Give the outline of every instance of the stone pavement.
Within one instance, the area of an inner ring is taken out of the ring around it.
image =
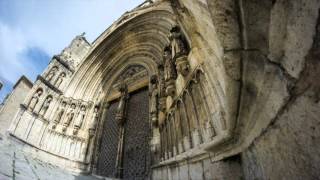
[[[66,170],[60,168],[49,163],[44,162],[29,155],[25,152],[21,152],[19,145],[15,144],[18,143],[6,138],[0,134],[0,180],[98,180],[98,178],[91,176],[82,175],[74,174]]]

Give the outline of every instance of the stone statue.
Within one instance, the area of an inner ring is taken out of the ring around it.
[[[97,122],[98,124],[99,116],[99,106],[95,106],[94,109],[93,116],[92,120],[89,125],[89,134],[91,138],[94,134],[96,127]]]
[[[163,56],[165,64],[164,69],[164,75],[166,91],[166,95],[170,96],[174,96],[175,94],[175,81],[177,77],[177,74],[175,65],[174,60],[173,60],[171,55],[170,46],[167,46],[164,50],[164,54]]]
[[[83,104],[83,107],[82,105],[79,113],[76,119],[75,118],[74,127],[74,134],[76,134],[81,127],[84,119],[85,117],[86,112],[86,108]]]
[[[46,77],[47,81],[51,82],[50,81],[52,80],[56,73],[58,69],[57,67],[53,67],[49,72]]]
[[[55,85],[58,89],[59,87],[63,81],[64,78],[66,74],[64,72],[60,74],[55,83]]]
[[[170,36],[169,36],[171,48],[172,48],[172,55],[173,59],[174,59],[181,56],[181,55],[185,55],[189,52],[187,52],[187,47],[180,29],[178,26],[174,26],[170,31]]]
[[[124,122],[126,108],[127,92],[128,94],[127,85],[123,82],[122,82],[119,88],[119,90],[121,94],[120,100],[119,103],[117,110],[116,119],[118,120],[118,124],[122,125]]]
[[[164,50],[164,54],[163,56],[165,65],[164,68],[164,75],[165,81],[174,80],[176,79],[177,75],[174,62],[173,61],[171,54],[170,46],[167,46]]]
[[[33,111],[39,100],[39,99],[43,92],[40,88],[32,97],[28,105],[28,109],[31,111]]]
[[[42,106],[40,110],[39,115],[43,117],[46,113],[48,108],[49,108],[50,104],[52,100],[52,97],[50,96],[48,96]]]
[[[151,98],[150,99],[150,104],[151,102],[150,108],[150,112],[152,121],[155,126],[157,123],[157,111],[158,113],[157,105],[158,101],[157,103],[158,94],[158,90],[157,86],[158,88],[157,82],[158,84],[157,77],[158,76],[154,75],[152,76],[151,77],[151,81],[150,79],[151,85],[150,92],[149,94]]]
[[[73,119],[74,118],[76,105],[75,104],[71,104],[71,106],[67,112],[67,116],[65,121],[63,125],[64,126],[63,130],[65,131],[68,126],[69,126]]]
[[[57,124],[59,124],[65,111],[66,105],[67,103],[64,101],[63,101],[61,106],[60,107],[58,111],[58,113],[54,119],[54,123],[53,121],[54,125],[52,126],[53,130],[55,128]]]
[[[172,50],[172,57],[174,60],[176,67],[177,72],[181,74],[183,76],[187,76],[189,72],[190,69],[187,56],[188,56],[188,47],[187,43],[184,38],[184,37],[181,32],[179,27],[177,26],[176,26],[171,29],[169,39],[170,39],[170,43]]]

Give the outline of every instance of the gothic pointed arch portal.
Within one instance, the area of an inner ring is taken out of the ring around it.
[[[103,176],[127,179],[144,179],[150,175],[150,167],[151,163],[150,152],[150,143],[151,131],[149,117],[148,72],[142,65],[132,65],[127,68],[116,78],[109,90],[106,100],[108,103],[108,107],[106,111],[106,115],[103,121],[103,127],[99,142],[99,148],[97,152],[96,174]]]

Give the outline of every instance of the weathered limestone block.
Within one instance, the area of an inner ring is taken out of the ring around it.
[[[240,123],[244,126],[240,130],[244,139],[246,140],[240,140],[249,143],[255,138],[258,137],[277,115],[281,110],[284,105],[289,101],[289,88],[291,84],[291,80],[287,79],[286,75],[279,66],[274,64],[269,61],[259,51],[247,51],[249,52],[244,52],[243,83],[239,117]]]
[[[15,123],[12,121],[16,120],[15,115],[19,112],[20,104],[22,104],[24,100],[27,96],[32,87],[32,83],[24,76],[22,76],[14,86],[12,91],[10,94],[3,102],[4,106],[0,107],[0,134],[5,134],[8,129],[10,128],[10,124]]]
[[[263,135],[256,140],[242,155],[243,167],[244,173],[246,178],[251,179],[259,178],[264,179],[316,179],[320,176],[319,171],[320,156],[319,151],[320,145],[319,147],[320,132],[318,126],[319,126],[320,104],[315,102],[313,96],[314,93],[310,90],[308,90],[291,102],[283,112],[276,118],[275,123],[270,126]]]
[[[233,0],[226,0],[222,1],[218,0],[208,0],[208,8],[211,15],[212,20],[216,30],[222,47],[227,50],[235,49],[239,49],[241,46],[240,37],[240,22],[238,22],[239,16],[237,8],[237,2]]]
[[[304,67],[304,58],[307,54],[312,45],[313,38],[315,34],[319,7],[320,7],[320,2],[316,0],[311,0],[307,2],[296,0],[290,1],[278,0],[273,6],[271,12],[269,34],[269,58],[273,61],[281,63],[287,72],[294,78],[298,78],[300,74]]]

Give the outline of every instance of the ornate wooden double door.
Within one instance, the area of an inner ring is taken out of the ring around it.
[[[149,142],[150,134],[148,89],[143,89],[129,94],[126,105],[125,121],[121,127],[116,119],[119,101],[112,102],[108,110],[108,114],[105,120],[101,141],[97,166],[97,174],[102,176],[133,180],[136,179],[148,179],[150,171],[150,149]],[[123,146],[119,145],[121,140],[123,141]],[[123,133],[122,139],[121,137],[121,133]]]

